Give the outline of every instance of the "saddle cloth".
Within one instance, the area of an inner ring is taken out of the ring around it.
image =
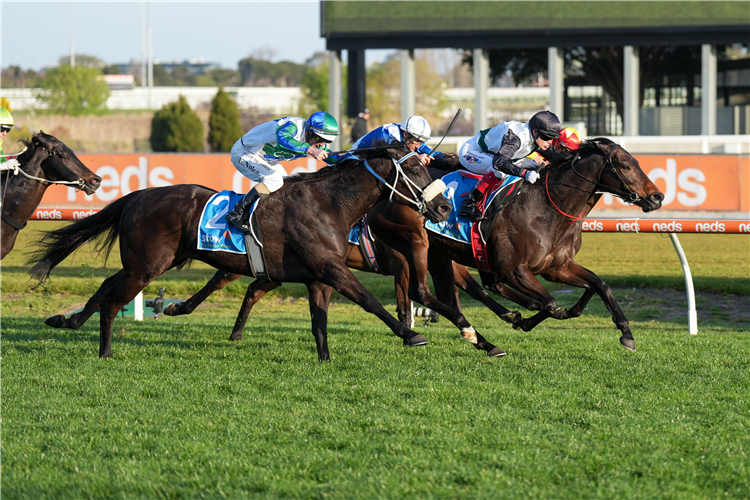
[[[471,244],[471,231],[475,221],[471,218],[459,215],[459,210],[463,203],[464,198],[470,193],[482,176],[467,171],[459,170],[443,177],[446,187],[444,194],[452,204],[452,209],[447,220],[439,223],[426,222],[425,227],[429,230],[454,240],[467,244]],[[490,207],[504,187],[519,181],[519,177],[509,175],[487,196],[485,206]]]
[[[235,227],[227,223],[224,217],[245,194],[225,190],[212,196],[207,203],[200,218],[198,240],[198,249],[209,251],[224,251],[232,253],[246,254],[245,234]],[[248,217],[252,215],[258,204],[257,199],[249,211]],[[253,239],[262,246],[254,234]]]
[[[373,272],[381,274],[386,274],[381,263],[374,244],[374,237],[367,222],[366,215],[351,228],[348,238],[348,243],[359,247],[363,260],[368,264]]]

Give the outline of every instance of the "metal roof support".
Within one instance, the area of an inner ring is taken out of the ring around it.
[[[474,65],[473,63],[474,74],[475,104],[474,115],[474,127],[476,132],[487,128],[489,73],[489,58],[487,49],[473,49]]]
[[[341,123],[342,80],[341,57],[340,51],[334,50],[329,51],[329,77],[328,100],[328,113],[334,117],[339,125],[339,129],[341,132]],[[333,141],[329,147],[334,151],[341,150],[341,135]]]
[[[549,110],[559,117],[561,121],[565,121],[564,112],[564,79],[563,50],[557,47],[548,47],[548,84],[550,93]]]
[[[702,89],[701,100],[701,135],[716,135],[716,115],[717,85],[717,62],[716,49],[715,45],[702,44],[702,59],[701,82]]]
[[[639,116],[640,102],[639,98],[640,94],[639,89],[639,55],[638,48],[629,45],[624,47],[624,101],[623,132],[625,136],[639,136]]]
[[[414,50],[400,50],[401,56],[401,117],[402,123],[409,117],[415,114],[416,92]]]

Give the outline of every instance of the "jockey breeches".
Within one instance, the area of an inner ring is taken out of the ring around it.
[[[246,177],[255,182],[262,183],[272,192],[278,190],[283,184],[283,178],[288,176],[286,172],[279,162],[265,159],[259,151],[253,152],[249,152],[244,148],[236,146],[232,148],[231,155],[232,162],[236,169]]]

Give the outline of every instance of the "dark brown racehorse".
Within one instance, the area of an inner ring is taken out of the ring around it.
[[[432,220],[445,220],[451,208],[442,193],[442,185],[433,184],[428,170],[413,156],[393,148],[378,152],[365,161],[348,162],[343,166],[328,167],[314,173],[297,175],[288,179],[282,188],[264,200],[257,209],[262,233],[268,274],[271,281],[305,283],[309,292],[313,329],[320,361],[330,358],[327,342],[327,310],[332,288],[378,317],[407,345],[425,345],[427,340],[395,319],[359,282],[345,265],[348,229],[379,200],[393,197],[397,201],[410,204],[413,218],[417,208]],[[100,357],[111,357],[112,323],[118,311],[149,283],[168,269],[183,266],[196,259],[234,274],[253,275],[246,256],[224,252],[210,252],[197,249],[198,222],[204,206],[215,191],[191,184],[141,190],[115,201],[99,213],[43,235],[39,250],[31,259],[31,275],[44,280],[53,268],[87,241],[106,234],[105,247],[110,250],[119,236],[123,271],[103,282],[99,292],[100,322]]]
[[[2,214],[0,259],[4,258],[13,248],[18,235],[39,205],[46,190],[52,184],[70,185],[83,190],[90,195],[101,186],[101,178],[89,170],[65,144],[52,136],[40,131],[28,141],[22,141],[27,148],[17,158],[20,164],[19,170],[3,170],[0,185],[2,196]]]
[[[609,192],[648,212],[660,208],[664,196],[640,168],[637,160],[621,147],[606,138],[586,140],[574,158],[553,160],[536,184],[529,185],[507,206],[492,219],[487,243],[491,273],[480,273],[486,288],[497,287],[498,283],[512,287],[510,299],[517,292],[540,305],[540,312],[528,319],[516,318],[515,327],[528,331],[547,318],[565,319],[579,316],[594,293],[599,295],[612,315],[614,323],[621,332],[620,343],[633,351],[635,345],[628,321],[616,301],[610,289],[595,273],[579,265],[573,260],[581,245],[581,223],[598,200],[601,192]],[[377,205],[381,212],[372,211],[369,218],[372,231],[387,244],[405,255],[410,264],[411,284],[410,295],[416,300],[455,323],[463,318],[456,302],[452,261],[465,266],[476,267],[470,246],[425,230],[422,225],[413,223],[396,205]],[[558,308],[555,300],[536,278],[539,274],[549,281],[568,284],[586,290],[578,303],[568,310]],[[426,278],[429,266],[438,299],[431,295]]]

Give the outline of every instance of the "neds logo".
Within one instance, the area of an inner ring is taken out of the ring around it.
[[[603,231],[604,229],[603,225],[601,222],[597,221],[588,222],[584,221],[582,225],[582,230],[585,231]]]

